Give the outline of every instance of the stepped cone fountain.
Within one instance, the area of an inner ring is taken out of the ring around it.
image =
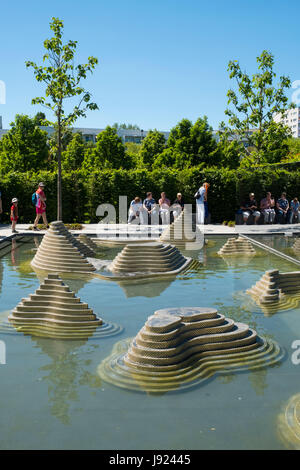
[[[160,276],[166,276],[175,275],[189,267],[194,260],[184,257],[176,247],[168,244],[168,245],[156,242],[149,242],[147,243],[137,243],[126,245],[113,261],[106,266],[106,270],[113,274],[109,276],[101,275],[101,277],[118,280],[129,278],[138,278]]]
[[[193,231],[192,224],[192,217],[190,213],[185,209],[181,213],[174,221],[174,222],[166,227],[162,233],[160,237],[160,241],[174,244],[180,246],[185,245],[188,243],[199,244],[201,248],[203,245],[203,234],[197,225],[195,231]]]
[[[108,333],[114,334],[115,327],[104,322],[94,314],[92,309],[85,303],[81,302],[57,274],[49,274],[48,276],[36,291],[35,293],[24,299],[19,303],[11,313],[8,318],[13,327],[18,331],[35,336],[49,337],[59,339],[86,339],[94,333],[100,325],[104,335]]]
[[[44,236],[31,263],[32,267],[49,272],[74,272],[87,273],[97,270],[86,258],[86,256],[94,256],[94,253],[88,246],[84,245],[67,230],[62,222],[58,221],[59,222],[52,222],[49,229]]]
[[[184,389],[206,380],[217,373],[230,373],[241,370],[261,368],[278,362],[283,356],[281,349],[276,343],[258,336],[256,332],[244,324],[236,322],[225,317],[212,308],[185,307],[159,310],[149,317],[145,325],[131,343],[125,342],[117,343],[110,357],[104,360],[98,368],[98,373],[102,379],[120,387],[140,391],[161,393],[179,388]]]
[[[297,239],[296,237],[295,243],[294,241],[293,247],[292,247],[295,254],[300,256],[300,237],[298,237]]]
[[[242,237],[238,237],[238,238],[233,237],[228,239],[226,243],[223,246],[218,252],[219,255],[226,256],[234,256],[255,255],[256,252],[252,245],[250,241]]]
[[[298,305],[300,298],[300,271],[281,273],[277,270],[271,270],[266,272],[256,284],[246,291],[266,313],[274,313],[278,310],[282,310],[290,308],[294,308]]]
[[[86,246],[93,251],[94,255],[98,248],[98,247],[96,243],[88,236],[84,234],[80,234],[78,237],[79,241],[84,245]]]
[[[279,415],[278,420],[278,427],[277,427],[280,438],[287,448],[294,450],[300,450],[300,395],[299,393],[290,398],[283,412]]]

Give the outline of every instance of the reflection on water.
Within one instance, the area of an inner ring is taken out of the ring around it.
[[[291,397],[288,402],[282,410],[278,417],[277,422],[277,427],[279,436],[287,448],[294,450],[300,450],[300,393],[298,393]]]
[[[49,405],[51,414],[65,424],[71,424],[70,408],[73,402],[78,402],[79,390],[82,385],[93,389],[101,387],[101,380],[96,374],[92,374],[86,367],[90,364],[89,360],[80,358],[78,351],[87,341],[63,341],[38,338],[33,338],[34,347],[40,348],[42,352],[48,356],[51,360],[48,364],[41,367],[38,371],[46,373],[42,377],[42,381],[46,383],[48,388]],[[93,354],[98,345],[93,345],[88,354]]]
[[[105,320],[124,326],[126,333],[119,339],[135,336],[153,311],[162,308],[190,305],[203,305],[216,308],[227,317],[246,323],[261,335],[279,344],[287,351],[286,358],[280,365],[258,370],[248,370],[243,374],[228,373],[206,381],[204,386],[187,389],[187,393],[168,393],[157,395],[131,393],[100,380],[96,369],[110,354],[119,338],[115,336],[97,339],[97,333],[89,340],[69,341],[53,340],[20,334],[10,327],[11,334],[4,334],[4,324],[9,313],[23,297],[27,297],[38,288],[40,281],[30,265],[36,247],[35,242],[19,244],[13,260],[10,249],[0,260],[0,278],[2,282],[0,293],[0,339],[7,343],[7,366],[0,366],[1,382],[0,394],[2,430],[0,436],[1,448],[81,448],[88,449],[131,448],[196,448],[207,449],[284,448],[274,426],[279,412],[292,395],[299,393],[299,369],[290,360],[291,344],[300,334],[300,310],[298,305],[269,317],[262,315],[262,311],[245,292],[268,270],[275,269],[286,272],[295,270],[295,266],[264,251],[246,262],[228,263],[216,254],[227,239],[215,236],[199,251],[182,253],[202,262],[199,267],[174,278],[147,280],[136,283],[119,283],[92,278],[63,276],[63,280]],[[113,259],[121,248],[100,250],[99,259]],[[291,239],[280,243],[288,250]],[[277,247],[277,237],[272,242]]]

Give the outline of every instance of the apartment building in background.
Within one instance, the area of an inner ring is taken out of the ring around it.
[[[141,129],[117,129],[118,136],[122,138],[123,143],[133,142],[134,143],[141,143],[143,139],[147,136],[148,132]],[[95,128],[77,128],[75,127],[71,129],[73,133],[81,133],[84,141],[87,142],[96,142],[97,135],[105,129]],[[46,126],[40,126],[41,129],[46,131],[50,137],[54,132],[54,128]],[[3,134],[8,133],[8,129],[2,129],[2,118],[0,115],[0,140]],[[167,141],[169,136],[169,132],[161,132],[164,134],[166,141]]]
[[[290,128],[292,133],[292,137],[299,138],[300,138],[300,109],[298,106],[297,108],[288,110],[283,115],[279,113],[273,116],[274,121],[278,123],[281,122],[286,125]]]

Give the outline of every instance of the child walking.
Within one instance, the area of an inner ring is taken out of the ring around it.
[[[12,233],[18,233],[16,230],[16,224],[18,220],[18,200],[17,198],[13,198],[12,201],[11,212],[10,217],[12,224]]]

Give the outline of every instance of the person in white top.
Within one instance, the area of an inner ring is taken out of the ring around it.
[[[161,197],[159,200],[159,205],[160,209],[159,212],[161,217],[162,225],[166,225],[170,223],[170,201],[167,197],[166,199],[166,193],[164,192],[161,193]]]
[[[143,207],[140,197],[135,197],[135,199],[131,201],[130,205],[129,212],[128,224],[132,223],[134,220],[135,222],[134,223],[139,223],[139,218],[141,214]]]
[[[205,215],[205,211],[204,202],[206,199],[206,186],[205,188],[206,183],[204,182],[202,186],[197,191],[194,196],[196,199],[197,214],[196,215],[196,223],[199,224],[204,224]]]

